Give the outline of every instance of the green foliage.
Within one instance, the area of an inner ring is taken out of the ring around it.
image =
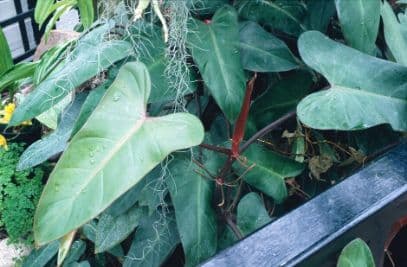
[[[52,28],[53,29],[58,19],[66,12],[75,7],[78,7],[80,13],[81,21],[82,25],[86,28],[90,27],[93,23],[95,17],[94,12],[93,0],[64,0],[60,1],[50,0],[37,0],[36,4],[34,16],[35,21],[41,26],[47,21],[46,29],[45,30],[45,35],[47,36]],[[48,22],[47,19],[50,18]]]
[[[11,89],[3,95],[10,100],[15,92],[23,101],[18,104],[9,127],[13,133],[21,129],[14,126],[25,120],[36,118],[49,129],[42,131],[42,139],[32,143],[20,159],[19,168],[34,166],[52,156],[57,162],[48,180],[36,210],[34,233],[37,245],[44,245],[44,250],[35,251],[27,258],[48,265],[56,262],[54,240],[61,239],[60,255],[66,256],[63,266],[159,266],[165,263],[190,266],[198,265],[217,252],[268,223],[275,217],[290,210],[291,203],[302,202],[343,178],[352,170],[400,139],[400,132],[406,131],[407,72],[404,57],[406,19],[401,6],[397,18],[389,3],[377,1],[313,0],[225,0],[143,1],[145,8],[135,10],[129,1],[101,1],[96,13],[88,1],[67,0],[57,1],[37,1],[36,20],[41,23],[50,18],[46,31],[64,11],[79,7],[81,24],[88,28],[79,39],[50,49],[39,61],[15,66],[0,76],[0,88]],[[33,90],[27,96],[15,86],[23,77],[33,82]],[[385,31],[377,31],[381,15]],[[23,75],[19,67],[28,69]]]
[[[179,242],[179,237],[176,228],[175,220],[174,220],[173,215],[169,215],[164,221],[157,212],[156,212],[148,216],[145,215],[140,223],[140,226],[137,230],[129,251],[123,264],[124,267],[142,267],[144,266],[159,267],[164,260],[174,251]]]
[[[36,90],[25,99],[23,104],[17,108],[9,125],[17,125],[24,121],[36,117],[56,104],[78,86],[90,79],[113,64],[115,62],[122,59],[127,56],[130,50],[130,44],[124,41],[118,40],[105,41],[104,37],[111,27],[107,24],[96,29],[83,37],[79,42],[72,54],[60,68],[56,68],[46,79],[37,86]]]
[[[237,224],[243,235],[247,235],[265,225],[271,221],[267,211],[264,206],[262,200],[258,194],[253,192],[245,195],[240,201],[237,208]]]
[[[14,64],[13,63],[12,57],[11,53],[10,48],[7,41],[2,28],[0,26],[0,75],[12,68]]]
[[[244,19],[255,21],[262,25],[266,25],[295,36],[297,36],[308,29],[305,24],[306,14],[306,6],[301,1],[295,0],[279,0],[275,1],[261,0],[250,1],[242,0],[238,0],[236,5],[240,16]]]
[[[379,28],[380,16],[380,0],[361,0],[357,1],[341,0],[335,0],[337,12],[344,36],[349,45],[352,47],[368,54],[375,54],[376,45],[375,44]]]
[[[406,111],[407,107],[407,68],[401,65],[379,59],[362,53],[331,40],[319,32],[311,31],[302,35],[299,40],[299,49],[302,59],[311,67],[325,76],[332,88],[325,90],[307,96],[297,107],[300,120],[308,126],[319,129],[327,129],[350,130],[362,129],[385,123],[389,123],[395,131],[407,131]],[[334,61],[330,60],[333,55],[337,59]]]
[[[39,140],[30,145],[23,153],[20,158],[17,166],[17,170],[24,170],[33,167],[42,163],[51,157],[63,151],[66,147],[71,134],[82,104],[83,104],[85,97],[84,95],[78,95],[73,102],[67,109],[63,114],[60,122],[56,130],[50,134]]]
[[[51,243],[38,249],[33,250],[29,256],[24,260],[22,267],[42,267],[46,265],[57,253],[58,252],[59,242],[55,241]]]
[[[187,158],[180,159],[176,158],[171,162],[170,167],[172,178],[167,180],[168,186],[175,209],[176,220],[181,239],[186,256],[186,266],[195,266],[215,253],[217,246],[217,230],[215,213],[211,205],[211,200],[213,197],[214,188],[212,183],[194,172],[195,165]],[[187,205],[184,203],[190,203]]]
[[[370,250],[368,245],[361,239],[357,238],[345,246],[342,251],[340,255],[337,263],[337,267],[375,267],[374,259],[371,251]]]
[[[203,128],[199,120],[190,114],[178,113],[165,116],[152,118],[146,116],[146,107],[151,88],[150,77],[144,64],[131,62],[125,65],[120,71],[116,79],[87,122],[74,137],[50,177],[38,206],[34,223],[34,231],[37,244],[44,244],[60,237],[82,225],[97,215],[106,208],[116,199],[136,184],[171,152],[177,150],[186,148],[199,144],[203,138]],[[75,216],[63,217],[68,212],[76,212]],[[91,209],[81,210],[82,205],[90,205]],[[124,166],[120,163],[130,160],[130,164]],[[77,160],[77,155],[85,156],[83,160]],[[111,127],[102,127],[108,123]],[[137,147],[136,152],[131,148]],[[116,175],[120,172],[121,176]]]
[[[244,69],[259,72],[278,72],[291,70],[298,67],[298,65],[294,57],[284,42],[273,36],[256,23],[252,22],[244,22],[239,25],[240,29],[240,47],[241,59]]]
[[[243,154],[244,158],[244,165],[236,163],[235,164],[236,171],[242,176],[248,168],[252,168],[243,178],[246,182],[271,197],[277,202],[282,202],[288,195],[285,183],[285,178],[298,176],[303,171],[304,167],[302,164],[273,152],[265,149],[261,146],[254,144]]]
[[[5,88],[9,87],[16,82],[23,79],[31,77],[34,73],[37,63],[29,62],[22,62],[15,65],[7,71],[0,76],[0,92],[4,90]]]
[[[217,102],[229,120],[234,121],[237,117],[243,102],[245,79],[242,65],[240,61],[238,38],[238,24],[236,11],[229,5],[218,10],[209,25],[197,20],[190,21],[190,32],[188,36],[188,44],[191,50],[192,56],[199,68],[203,79]]]
[[[381,13],[383,21],[384,29],[384,35],[388,46],[392,54],[395,58],[397,62],[407,67],[407,27],[407,18],[405,13],[398,14],[398,20],[391,7],[387,1],[385,1],[382,6]]]
[[[22,145],[14,143],[9,145],[9,150],[0,149],[0,228],[5,229],[9,237],[12,242],[25,242],[29,244],[33,242],[32,229],[34,211],[38,202],[43,186],[42,181],[44,173],[41,168],[29,169],[22,171],[16,171],[16,166],[21,154],[24,149]]]

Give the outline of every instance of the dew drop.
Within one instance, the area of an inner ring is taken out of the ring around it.
[[[120,95],[121,94],[117,93],[115,95],[114,93],[113,100],[114,101],[116,102],[120,100]]]
[[[95,155],[93,151],[92,150],[89,154],[89,156],[93,158]]]
[[[91,165],[95,164],[95,159],[91,158],[93,159],[90,159],[90,163]]]

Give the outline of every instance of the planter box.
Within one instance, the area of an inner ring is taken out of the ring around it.
[[[392,225],[398,219],[407,214],[407,142],[400,145],[360,171],[291,212],[263,228],[231,247],[220,253],[202,265],[206,267],[235,266],[270,266],[274,267],[287,266],[336,266],[336,262],[340,252],[345,245],[356,237],[364,239],[369,245],[374,255],[377,266],[383,266],[384,254],[384,243],[388,236]]]

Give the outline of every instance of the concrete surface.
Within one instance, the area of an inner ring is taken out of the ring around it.
[[[24,245],[12,245],[7,244],[7,239],[2,239],[4,240],[0,240],[0,267],[13,267],[15,259],[17,259],[30,253],[31,249],[27,247]]]

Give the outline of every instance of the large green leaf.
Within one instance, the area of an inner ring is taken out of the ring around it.
[[[13,61],[9,45],[5,36],[2,28],[0,26],[0,78],[1,76],[1,75],[13,67]]]
[[[292,35],[297,36],[302,32],[307,30],[304,21],[306,14],[306,6],[301,1],[295,0],[278,0],[274,1],[268,0],[254,0],[252,1],[242,0],[237,1],[237,6],[239,15],[246,19],[258,22],[259,24],[269,26],[280,31],[282,31]]]
[[[240,37],[240,47],[241,59],[244,69],[257,72],[276,72],[287,71],[299,67],[294,57],[289,49],[284,42],[267,32],[259,25],[257,23],[248,21],[239,24],[240,30],[239,29]]]
[[[327,79],[331,86],[330,90],[324,90],[310,95],[301,101],[297,108],[299,118],[302,122],[311,127],[321,129],[352,130],[366,128],[380,124],[389,123],[394,130],[400,131],[407,130],[407,67],[370,56],[331,40],[319,32],[311,31],[300,36],[298,45],[301,56],[305,63],[323,75]]]
[[[17,167],[17,170],[22,170],[27,169],[42,163],[51,157],[65,150],[76,120],[79,114],[82,105],[86,97],[82,94],[76,96],[75,100],[67,109],[64,113],[59,124],[57,129],[55,131],[30,145],[24,152],[20,157]]]
[[[237,15],[234,9],[229,6],[225,6],[217,11],[209,24],[196,20],[191,21],[189,25],[188,44],[194,60],[197,64],[205,83],[218,104],[229,120],[234,121],[239,114],[243,101],[245,89],[245,79],[243,69],[240,60],[239,43],[235,41],[239,39],[238,28]]]
[[[59,241],[55,241],[51,243],[38,249],[32,251],[29,256],[25,259],[22,265],[22,267],[42,267],[46,265],[57,253],[59,248]]]
[[[303,171],[304,165],[289,158],[284,157],[257,144],[252,144],[243,155],[245,157],[243,161],[248,166],[243,166],[238,162],[234,164],[234,169],[240,174],[245,174],[243,177],[244,181],[271,197],[278,203],[281,203],[287,196],[287,189],[285,183],[285,178],[298,176]],[[248,167],[254,167],[250,170],[246,171]]]
[[[129,190],[114,202],[110,206],[105,212],[115,217],[116,217],[126,212],[138,201],[139,206],[148,206],[150,214],[155,211],[160,201],[161,201],[159,192],[154,188],[159,177],[161,177],[161,173],[162,169],[160,165],[158,165],[151,171],[138,183]]]
[[[309,72],[303,70],[301,71],[297,71],[272,84],[270,89],[269,89],[252,103],[249,118],[249,120],[255,122],[255,124],[259,129],[276,120],[285,114],[295,109],[300,100],[310,93],[312,84],[313,84],[312,77]]]
[[[398,21],[391,7],[386,0],[382,6],[381,13],[383,21],[384,29],[384,35],[388,46],[392,54],[395,58],[397,62],[407,67],[407,13],[402,13],[398,14]]]
[[[204,136],[202,124],[195,116],[183,113],[177,113],[161,117],[147,117],[146,112],[146,107],[151,87],[150,79],[147,69],[142,63],[132,62],[123,66],[119,72],[116,79],[86,123],[73,138],[51,174],[38,205],[34,221],[34,235],[37,243],[42,244],[52,241],[81,226],[104,210],[115,200],[136,184],[171,152],[200,144]]]
[[[378,33],[380,18],[380,0],[335,0],[337,12],[343,33],[348,44],[352,47],[368,54],[374,54],[375,50],[375,43]]]
[[[197,166],[192,162],[190,158],[177,158],[170,164],[170,170],[171,176],[166,180],[170,193],[175,209],[176,220],[186,259],[186,266],[195,266],[204,260],[216,253],[217,243],[217,230],[215,213],[212,207],[213,189],[213,183],[197,174],[194,170]]]
[[[69,92],[107,68],[115,62],[127,56],[131,48],[128,42],[116,40],[107,41],[103,38],[111,26],[105,25],[92,31],[79,40],[77,46],[70,57],[54,71],[42,82],[41,82],[33,92],[29,94],[22,104],[18,106],[10,122],[10,125],[17,125],[23,121],[30,119],[42,113],[50,108],[63,99]]]
[[[271,219],[267,211],[261,198],[257,193],[252,192],[245,195],[240,201],[237,208],[237,224],[243,235],[247,235],[253,232],[271,221]]]
[[[143,214],[142,210],[139,206],[135,206],[129,210],[125,213],[115,217],[107,213],[104,213],[100,216],[96,230],[95,249],[95,253],[100,253],[110,249],[117,245],[127,238],[130,233],[138,226],[140,219]]]
[[[179,238],[175,221],[173,214],[160,214],[156,212],[150,216],[147,216],[147,210],[139,226],[137,229],[134,239],[123,264],[124,267],[142,267],[146,266],[153,267],[159,267],[163,262],[174,250],[179,243]]]
[[[367,244],[361,239],[357,238],[346,245],[342,251],[338,260],[337,267],[375,267],[375,264],[373,256]]]

